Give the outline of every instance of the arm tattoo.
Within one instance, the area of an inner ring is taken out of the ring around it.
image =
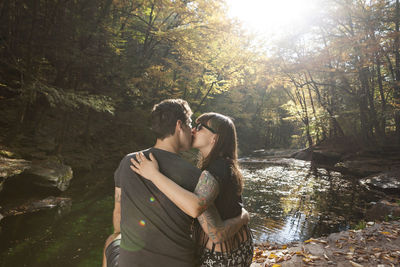
[[[201,225],[203,229],[207,234],[213,243],[217,243],[222,242],[222,241],[227,239],[227,232],[222,221],[218,212],[214,204],[213,204],[209,206],[209,207],[199,218],[199,222]]]
[[[207,171],[203,171],[201,175],[194,191],[194,192],[199,198],[199,205],[201,208],[201,212],[205,211],[210,204],[213,203],[219,192],[219,185],[216,179]]]
[[[116,190],[115,193],[115,202],[119,202],[117,203],[121,202],[121,192]]]
[[[204,212],[197,218],[204,231],[209,237],[213,243],[220,243],[226,240],[234,235],[240,228],[243,224],[243,222],[240,218],[240,216],[224,221],[222,221],[217,209],[214,204],[214,200],[215,200],[219,192],[219,185],[216,179],[207,171],[203,171],[199,179],[199,181],[194,191],[194,192],[199,198],[199,205]]]
[[[213,203],[202,215],[197,218],[204,231],[209,237],[213,243],[217,244],[225,241],[231,237],[240,230],[244,223],[240,216],[232,218],[222,221],[217,209]]]

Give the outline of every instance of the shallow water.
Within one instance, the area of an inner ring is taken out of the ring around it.
[[[362,188],[354,177],[344,176],[339,173],[312,167],[310,162],[292,159],[274,159],[252,158],[242,160],[241,165],[245,179],[244,200],[246,207],[252,213],[251,226],[256,241],[261,242],[267,241],[281,243],[288,243],[294,241],[303,241],[311,237],[316,237],[347,229],[357,224],[369,202],[376,200],[376,197]]]
[[[315,237],[346,229],[358,222],[368,202],[375,200],[371,194],[364,191],[352,177],[345,177],[338,173],[312,168],[309,162],[291,159],[252,158],[241,159],[241,164],[245,180],[245,188],[243,194],[246,207],[251,213],[251,227],[256,241],[260,242],[269,241],[283,243],[307,239],[311,236]],[[113,170],[95,173],[76,174],[70,188],[59,196],[72,198],[72,205],[61,209],[46,210],[35,213],[4,218],[0,223],[0,267],[18,266],[100,266],[103,246],[105,239],[112,230],[113,183]],[[4,192],[0,198],[0,206],[4,207],[5,203],[19,199],[16,194]]]

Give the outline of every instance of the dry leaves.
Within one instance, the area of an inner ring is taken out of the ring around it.
[[[342,232],[329,239],[316,239],[312,238],[303,242],[289,245],[279,245],[266,243],[259,246],[255,251],[253,260],[265,267],[278,266],[283,266],[287,263],[295,264],[309,266],[328,266],[337,264],[339,262],[343,263],[347,266],[359,267],[368,266],[400,266],[400,222],[395,221],[390,223],[374,224],[367,224],[367,228],[362,230]],[[319,254],[314,256],[312,253]]]

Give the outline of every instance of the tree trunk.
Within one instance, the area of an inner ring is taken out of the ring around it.
[[[400,144],[400,107],[399,109],[400,101],[400,85],[399,87],[400,79],[400,50],[399,52],[400,44],[400,36],[399,38],[400,30],[400,9],[399,0],[396,0],[395,11],[395,38],[394,42],[395,64],[395,69],[396,81],[394,84],[394,94],[395,112],[394,116],[395,120],[396,132],[395,137],[396,135],[396,142],[399,146]]]
[[[385,139],[385,135],[386,119],[385,114],[386,116],[386,101],[383,89],[383,84],[381,70],[381,62],[378,54],[376,59],[377,71],[377,79],[379,90],[380,95],[381,99],[381,115],[379,119],[379,125],[380,131],[379,131],[383,140]]]

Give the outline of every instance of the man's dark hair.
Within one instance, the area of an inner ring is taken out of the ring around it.
[[[179,99],[168,99],[164,100],[158,104],[154,105],[151,115],[152,125],[152,130],[155,134],[158,139],[163,139],[175,133],[175,129],[177,121],[181,120],[184,125],[189,123],[192,112],[188,104],[185,100]]]

